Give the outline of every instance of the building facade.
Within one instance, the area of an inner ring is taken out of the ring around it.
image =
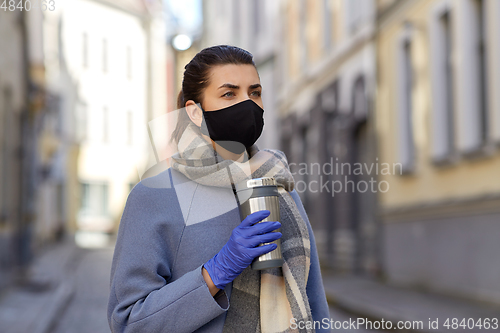
[[[290,1],[286,0],[272,1],[204,0],[204,32],[202,42],[203,47],[221,44],[235,45],[252,52],[261,79],[265,127],[262,135],[257,142],[258,147],[281,149],[286,153],[296,182],[296,189],[301,197],[313,226],[322,265],[333,270],[373,275],[381,273],[378,244],[379,231],[375,216],[376,194],[371,191],[358,192],[356,186],[376,180],[376,175],[369,172],[353,172],[353,163],[372,163],[376,162],[374,132],[373,99],[375,79],[375,1],[310,0]],[[336,165],[347,164],[344,175],[335,173]],[[333,194],[332,184],[337,185]],[[347,191],[345,184],[352,187]]]
[[[380,159],[390,164],[401,163],[401,170],[383,173],[378,177],[390,185],[390,190],[380,194],[380,216],[383,226],[383,266],[387,280],[395,284],[416,287],[471,299],[500,303],[500,265],[497,254],[500,250],[496,235],[500,232],[500,98],[497,92],[500,87],[500,41],[498,37],[500,17],[500,3],[496,1],[447,0],[423,1],[378,1],[378,7],[376,124]]]
[[[2,12],[0,14],[0,35],[0,48],[2,52],[0,67],[0,160],[0,242],[1,249],[0,254],[1,259],[0,274],[0,289],[4,289],[7,284],[13,279],[13,267],[20,262],[17,256],[19,252],[19,239],[15,237],[23,231],[19,222],[21,214],[21,160],[15,155],[21,144],[21,115],[25,107],[24,100],[27,88],[25,78],[23,57],[25,52],[24,48],[25,38],[24,32],[18,23],[20,16]]]
[[[203,28],[203,34],[200,45],[201,49],[211,46],[222,44],[238,46],[252,53],[259,74],[262,87],[262,98],[264,106],[264,131],[256,143],[259,148],[266,148],[277,149],[280,145],[279,139],[281,127],[279,123],[277,93],[277,79],[279,75],[280,68],[277,57],[280,45],[276,41],[280,39],[279,9],[280,1],[267,1],[257,0],[253,1],[233,0],[208,0],[202,2],[204,15]]]
[[[41,36],[43,16],[41,11],[20,12],[16,11],[1,11],[0,16],[1,35],[0,42],[1,55],[0,60],[0,292],[14,282],[26,278],[27,266],[37,251],[48,243],[61,237],[64,232],[64,219],[62,206],[61,179],[56,176],[54,172],[59,163],[54,154],[61,142],[60,127],[61,111],[59,107],[59,95],[48,90],[46,86],[43,47]]]
[[[499,188],[500,95],[496,93],[500,80],[500,48],[498,39],[500,4],[493,0],[373,0],[294,0],[244,2],[224,0],[204,2],[205,26],[203,45],[232,44],[243,47],[254,54],[263,85],[263,95],[267,116],[277,117],[267,122],[261,145],[283,150],[287,155],[299,192],[312,224],[322,265],[325,270],[376,277],[390,283],[473,299],[498,303],[499,266],[495,254],[498,250]]]
[[[374,128],[373,99],[376,75],[375,68],[375,1],[318,1],[302,0],[298,1],[282,1],[280,15],[282,24],[279,42],[279,63],[283,66],[278,80],[279,112],[282,129],[280,137],[281,148],[287,153],[296,182],[296,189],[301,196],[313,227],[322,265],[334,271],[375,276],[380,273],[379,242],[379,231],[376,216],[376,190],[371,189],[378,180],[372,166],[377,162]]]
[[[53,75],[48,82],[65,96],[64,104],[68,115],[66,127],[67,134],[79,148],[71,155],[77,159],[70,162],[76,164],[77,174],[69,185],[70,196],[76,201],[71,208],[71,215],[75,217],[74,230],[112,232],[116,230],[128,193],[140,178],[145,157],[149,155],[151,147],[148,134],[150,121],[166,112],[167,99],[165,30],[162,13],[162,3],[158,1],[107,1],[79,0],[64,5],[47,22],[47,38],[61,42],[52,46],[54,52],[59,52],[60,61],[52,63]],[[93,24],[88,23],[89,16],[95,19]]]

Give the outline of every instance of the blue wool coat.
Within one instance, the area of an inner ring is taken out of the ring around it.
[[[232,231],[241,221],[233,189],[205,186],[190,180],[176,170],[168,169],[156,176],[145,179],[138,183],[129,194],[119,227],[112,264],[110,280],[110,291],[107,315],[112,333],[124,332],[131,333],[176,332],[222,332],[226,314],[230,306],[232,283],[228,284],[215,300],[202,276],[202,265],[219,252],[228,240]],[[314,321],[329,320],[329,312],[323,285],[315,242],[309,221],[297,192],[292,190],[291,194],[308,227],[311,243],[311,265],[306,289]],[[318,328],[315,332],[324,332]]]

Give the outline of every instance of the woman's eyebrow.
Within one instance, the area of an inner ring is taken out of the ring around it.
[[[240,87],[236,85],[228,83],[225,83],[218,88],[219,89],[224,88],[239,89]],[[257,83],[258,84],[254,84],[249,87],[251,89],[253,89],[261,87],[261,85]]]

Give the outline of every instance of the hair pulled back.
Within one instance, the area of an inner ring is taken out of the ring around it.
[[[218,45],[206,48],[197,53],[189,63],[185,66],[185,70],[183,75],[182,88],[177,97],[177,109],[183,109],[187,100],[192,100],[196,103],[203,104],[203,94],[209,83],[209,79],[210,71],[214,66],[230,64],[245,65],[251,65],[256,66],[253,60],[253,55],[249,52],[236,46],[226,45]],[[176,127],[173,131],[171,141],[179,142],[181,136],[185,129],[191,121],[185,110],[180,110],[179,113]]]

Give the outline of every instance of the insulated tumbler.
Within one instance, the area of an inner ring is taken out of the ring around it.
[[[280,212],[278,196],[278,190],[276,180],[272,177],[265,177],[261,178],[257,178],[244,181],[235,185],[236,193],[238,200],[241,219],[245,219],[250,214],[262,210],[270,210],[270,215],[258,223],[266,221],[280,221]],[[281,238],[270,243],[276,243],[278,248],[254,259],[251,266],[255,270],[260,270],[275,267],[281,267],[284,261],[282,256],[281,247]],[[273,232],[279,232],[280,228]]]

